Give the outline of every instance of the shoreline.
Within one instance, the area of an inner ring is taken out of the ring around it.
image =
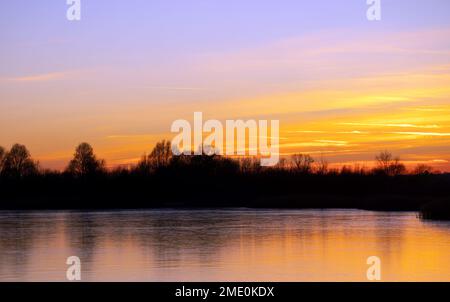
[[[177,210],[204,210],[227,209],[272,210],[358,210],[378,212],[415,212],[421,219],[450,221],[450,200],[442,197],[430,196],[413,197],[405,195],[373,196],[368,197],[346,196],[311,195],[307,196],[260,196],[256,199],[248,200],[244,202],[234,201],[216,200],[213,205],[207,200],[200,199],[181,202],[173,200],[142,200],[130,202],[119,202],[114,199],[109,207],[104,201],[100,202],[72,199],[63,206],[53,200],[0,200],[0,211],[104,211],[130,211],[168,209]]]

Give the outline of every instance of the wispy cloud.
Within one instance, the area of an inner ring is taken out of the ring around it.
[[[295,131],[287,131],[287,133],[309,133],[313,134],[318,133],[326,133],[325,131],[311,130],[297,130]]]
[[[444,112],[448,111],[448,109],[440,108],[410,108],[412,109],[408,109],[410,110],[426,112]]]
[[[424,136],[436,136],[445,137],[450,136],[450,133],[446,133],[432,132],[390,132],[393,134],[402,134],[407,135]]]
[[[316,140],[312,142],[307,142],[291,143],[281,144],[281,147],[285,148],[302,147],[332,147],[357,146],[354,144],[349,144],[348,142],[344,141],[321,140],[320,140]]]
[[[437,163],[448,163],[448,160],[440,159],[435,159],[433,160],[432,161],[432,162]]]
[[[200,91],[205,90],[204,88],[194,87],[175,86],[149,86],[146,88],[160,90],[179,91]]]
[[[348,131],[336,132],[339,134],[367,134],[370,132],[356,130],[354,131]]]
[[[25,76],[12,78],[8,78],[7,80],[15,82],[42,82],[60,79],[65,77],[68,74],[65,72],[52,72],[54,73],[50,73],[42,74]]]
[[[438,125],[420,125],[412,124],[392,123],[356,123],[351,122],[347,123],[339,123],[339,125],[361,126],[378,127],[389,127],[410,128],[416,128],[431,129],[440,128],[440,126]]]
[[[154,138],[155,136],[156,135],[144,134],[132,134],[130,135],[110,135],[106,136],[106,139],[145,139]]]

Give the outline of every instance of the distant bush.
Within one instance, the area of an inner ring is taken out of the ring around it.
[[[438,200],[430,202],[422,206],[420,213],[421,218],[425,219],[440,220],[450,220],[450,198],[448,199]]]

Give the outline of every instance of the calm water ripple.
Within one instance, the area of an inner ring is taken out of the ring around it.
[[[76,254],[82,261],[82,281],[366,281],[366,259],[370,256],[379,256],[382,262],[382,281],[450,281],[450,222],[425,222],[417,218],[415,213],[394,213],[351,210],[234,210],[159,210],[80,212],[0,212],[0,281],[66,281],[66,258]]]

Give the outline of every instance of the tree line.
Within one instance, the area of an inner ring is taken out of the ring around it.
[[[450,193],[450,174],[438,174],[429,167],[422,165],[408,171],[400,159],[385,150],[375,157],[376,164],[372,169],[357,165],[332,168],[323,157],[315,158],[306,154],[295,154],[281,159],[276,167],[261,167],[258,157],[231,157],[212,155],[188,155],[172,156],[171,142],[162,140],[133,166],[108,168],[105,161],[97,157],[92,147],[86,143],[78,144],[72,157],[63,170],[55,171],[41,168],[38,161],[34,160],[25,146],[16,144],[9,150],[0,147],[0,209],[18,210],[39,209],[136,209],[166,207],[175,208],[204,207],[295,208],[352,208],[382,210],[418,210],[431,201],[444,201],[444,206],[448,205]]]
[[[344,165],[339,169],[329,168],[329,164],[322,156],[317,160],[307,154],[294,154],[287,158],[281,158],[279,163],[274,167],[261,167],[258,158],[253,157],[239,158],[232,158],[214,155],[185,156],[187,155],[173,156],[170,141],[163,140],[158,142],[149,154],[144,154],[137,164],[128,168],[118,167],[111,169],[107,169],[105,160],[98,159],[91,145],[83,142],[76,147],[73,157],[62,172],[41,169],[39,163],[32,158],[26,146],[19,144],[14,144],[9,151],[0,146],[0,176],[10,178],[21,178],[51,173],[56,174],[60,173],[77,177],[114,173],[122,173],[151,174],[163,169],[188,166],[201,167],[209,165],[220,171],[225,170],[244,173],[258,173],[264,170],[280,170],[303,174],[336,175],[356,174],[361,175],[379,175],[396,176],[408,174],[423,175],[438,173],[430,166],[421,163],[409,172],[398,156],[394,157],[389,151],[381,151],[375,158],[376,165],[370,169],[358,165],[350,166]]]

